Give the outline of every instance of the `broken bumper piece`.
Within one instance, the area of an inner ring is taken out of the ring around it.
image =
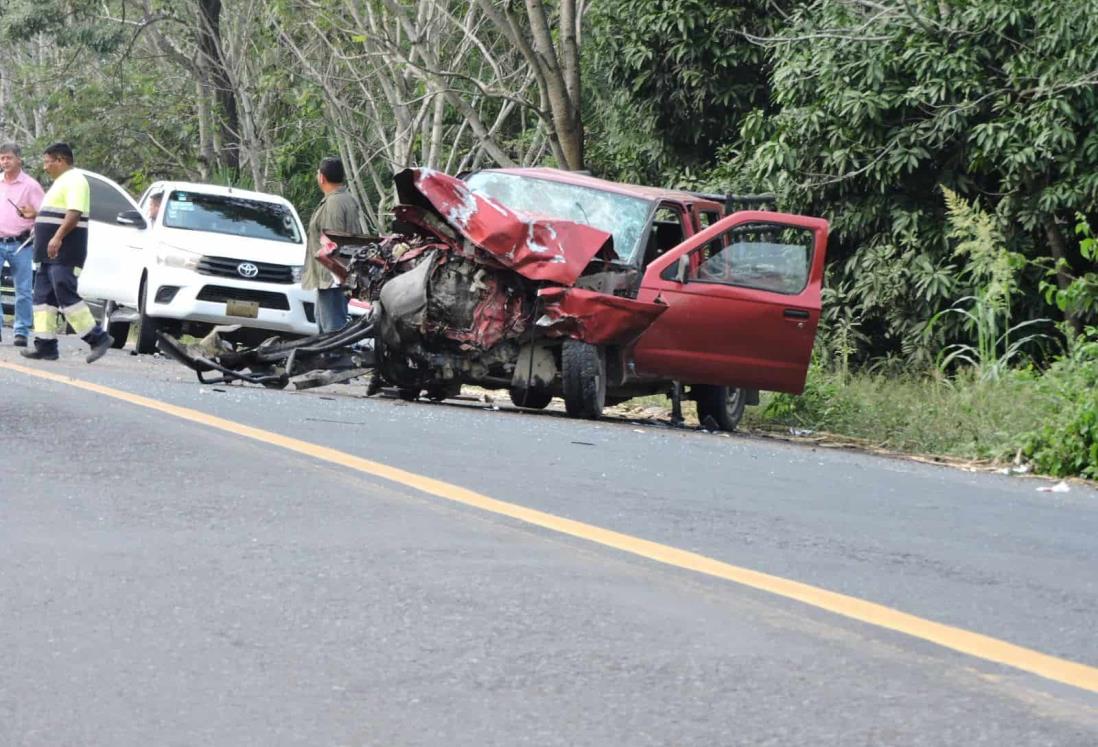
[[[374,323],[367,317],[360,317],[339,331],[288,341],[275,336],[254,347],[237,346],[224,338],[239,327],[218,327],[197,343],[185,344],[165,333],[158,332],[160,351],[194,371],[199,381],[205,384],[231,383],[238,381],[279,389],[293,384],[296,389],[306,389],[347,380],[368,373],[375,365],[373,342]]]

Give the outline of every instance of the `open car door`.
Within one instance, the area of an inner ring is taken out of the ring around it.
[[[90,207],[87,259],[79,277],[78,291],[83,297],[90,300],[108,300],[120,305],[136,307],[138,287],[143,269],[141,245],[146,233],[144,222],[121,224],[118,219],[120,213],[139,210],[128,193],[110,179],[92,172],[82,171],[90,185]]]
[[[631,352],[637,375],[672,379],[687,384],[710,384],[796,393],[803,391],[821,308],[820,294],[829,224],[823,219],[764,211],[743,211],[728,216],[653,261],[645,271],[637,300],[667,304],[668,309],[639,337]]]

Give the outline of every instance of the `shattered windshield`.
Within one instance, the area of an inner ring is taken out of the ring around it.
[[[647,200],[597,189],[530,177],[483,170],[469,177],[466,181],[475,192],[493,199],[514,210],[543,217],[562,219],[592,226],[611,234],[615,251],[622,260],[628,261],[636,254],[651,206]]]
[[[170,194],[163,220],[163,225],[173,228],[211,232],[292,243],[302,243],[297,222],[289,208],[281,204],[252,200],[233,196],[215,195],[177,190]]]

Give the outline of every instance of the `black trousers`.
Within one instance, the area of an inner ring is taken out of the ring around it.
[[[35,278],[33,293],[35,337],[44,341],[54,339],[57,332],[57,315],[59,311],[63,313],[70,326],[89,344],[95,344],[104,332],[96,322],[89,308],[78,293],[77,267],[45,262],[40,265]]]

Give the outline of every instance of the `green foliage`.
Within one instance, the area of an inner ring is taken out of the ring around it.
[[[1055,279],[1062,270],[1071,273],[1071,266],[1064,261],[1049,270],[1049,275],[1055,280],[1042,283],[1042,288],[1046,301],[1068,314],[1079,315],[1092,319],[1098,312],[1098,272],[1090,271],[1080,273],[1072,278],[1067,287],[1061,288]],[[1079,253],[1083,259],[1093,265],[1098,263],[1098,241],[1085,217],[1081,214],[1077,214],[1076,234],[1080,237]]]
[[[85,48],[97,53],[108,53],[116,50],[128,40],[127,30],[120,25],[104,23],[101,17],[103,4],[91,0],[5,0],[0,3],[0,39],[12,44],[42,34],[49,35],[53,43],[62,48],[80,49]]]
[[[857,372],[845,378],[824,368],[812,369],[806,394],[799,398],[783,394],[773,395],[762,409],[749,409],[744,421],[748,427],[789,427],[844,436],[867,445],[899,452],[940,455],[966,459],[1012,460],[1027,441],[1027,435],[1055,417],[1058,401],[1039,385],[1040,377],[1032,371],[1007,371],[999,380],[987,381],[963,373],[951,379],[932,376],[912,376]]]
[[[1039,471],[1058,476],[1076,475],[1098,480],[1098,344],[1095,340],[1098,330],[1089,330],[1089,340],[1075,346],[1071,354],[1056,362],[1039,381],[1039,392],[1053,402],[1048,417],[1025,437],[1024,450]]]
[[[982,298],[989,307],[1009,318],[1011,305],[1017,292],[1016,275],[1025,262],[1023,255],[1007,250],[1005,240],[993,217],[973,204],[969,203],[947,187],[943,187],[948,219],[947,237],[957,241],[954,251],[955,256],[966,260],[962,274],[980,289]]]
[[[1046,324],[1046,319],[1031,320],[1010,326],[1011,308],[1018,291],[1015,275],[1026,264],[1023,255],[1007,250],[994,218],[947,188],[943,188],[948,214],[948,237],[958,241],[954,254],[967,260],[961,274],[966,281],[977,289],[975,294],[961,299],[951,307],[933,316],[925,329],[928,336],[935,331],[937,323],[950,315],[957,315],[962,321],[962,328],[970,337],[969,341],[952,343],[943,348],[939,366],[945,371],[958,363],[964,363],[974,368],[980,377],[986,379],[998,379],[1008,368],[1024,359],[1027,346],[1048,338],[1046,334],[1036,333],[1020,334],[1031,327]]]
[[[790,425],[818,427],[824,423],[847,423],[860,417],[860,405],[856,401],[843,396],[843,389],[847,382],[846,376],[833,376],[820,366],[815,365],[810,369],[804,392],[798,395],[779,393],[770,398],[763,411],[763,418]]]
[[[839,265],[833,279],[848,284],[867,338],[865,357],[901,352],[922,361],[936,353],[933,343],[917,333],[922,322],[974,288],[949,288],[946,267],[969,259],[952,257],[944,229],[944,214],[934,195],[940,184],[966,195],[983,194],[997,217],[1007,248],[1031,258],[1048,257],[1048,234],[1058,232],[1067,215],[1098,210],[1098,132],[1091,124],[1098,115],[1098,19],[1089,0],[954,0],[873,6],[836,0],[800,3],[777,39],[772,40],[771,108],[745,117],[738,142],[727,145],[728,161],[713,178],[714,184],[745,175],[759,188],[775,189],[783,195],[785,208],[826,215],[832,222],[831,258]],[[1015,311],[1026,317],[1043,316],[1038,277],[1019,276],[1024,286]]]
[[[746,2],[687,0],[607,0],[593,4],[587,17],[592,49],[586,71],[599,94],[595,106],[608,95],[621,121],[608,123],[599,116],[592,120],[600,129],[589,138],[594,146],[615,154],[595,153],[603,170],[621,161],[624,173],[638,173],[632,154],[657,149],[656,168],[678,170],[683,165],[710,162],[719,146],[737,131],[739,118],[751,110],[768,107],[767,50],[744,37],[744,29],[763,36],[776,26],[782,8],[792,3],[757,0]],[[635,126],[628,120],[636,114]]]
[[[102,77],[103,70],[92,68],[82,75],[78,96],[52,96],[49,100],[51,129],[43,140],[66,140],[73,145],[79,164],[109,176],[138,194],[148,183],[161,178],[179,178],[181,169],[194,167],[192,144],[197,132],[191,106],[181,90],[183,82],[136,65],[113,69],[109,77]]]
[[[1020,334],[1032,326],[1044,324],[1049,320],[1032,320],[1008,327],[1001,332],[1001,315],[984,296],[970,296],[959,300],[956,305],[934,316],[928,326],[928,332],[934,323],[950,313],[959,315],[970,332],[975,335],[974,343],[954,343],[943,348],[939,367],[943,370],[948,370],[961,363],[971,366],[982,379],[997,379],[1012,366],[1025,361],[1027,357],[1026,347],[1048,338],[1048,334],[1038,333]],[[965,309],[965,303],[972,305]]]
[[[585,90],[586,108],[591,114],[586,130],[587,140],[585,155],[588,167],[596,175],[630,183],[645,184],[660,183],[666,180],[674,168],[675,161],[659,135],[655,116],[650,105],[633,101],[631,95],[625,91],[594,87],[609,85],[596,74],[587,77],[590,83]]]

